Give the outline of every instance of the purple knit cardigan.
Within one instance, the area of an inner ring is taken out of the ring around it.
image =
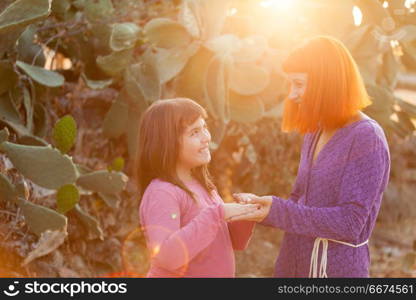
[[[274,196],[271,209],[267,217],[261,224],[279,228],[285,231],[279,254],[275,266],[275,277],[309,277],[311,255],[315,239],[317,237],[342,241],[357,245],[369,239],[373,230],[380,207],[383,193],[388,183],[390,168],[390,155],[385,135],[378,123],[371,118],[367,118],[352,123],[338,130],[320,152],[314,163],[311,157],[317,141],[318,133],[308,133],[304,137],[297,177],[291,194],[288,200]],[[370,256],[368,244],[356,248],[329,241],[327,256],[327,277],[369,277]],[[319,266],[322,249],[321,245],[318,258]]]

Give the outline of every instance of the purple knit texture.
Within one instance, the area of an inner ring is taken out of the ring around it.
[[[304,136],[298,173],[291,195],[288,200],[273,196],[273,203],[269,214],[261,224],[279,228],[285,231],[283,239],[275,266],[275,277],[309,277],[309,272],[311,255],[315,238],[319,237],[338,240],[358,245],[370,238],[380,207],[383,193],[387,185],[390,171],[390,156],[387,141],[382,129],[374,119],[365,119],[350,124],[338,130],[320,152],[315,162],[312,162],[313,151],[318,137],[318,133],[309,133]],[[328,277],[369,277],[370,256],[368,245],[356,248],[329,241],[327,271]],[[322,248],[321,244],[318,261],[320,265]]]

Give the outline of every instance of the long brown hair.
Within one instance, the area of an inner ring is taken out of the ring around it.
[[[140,123],[139,133],[138,166],[138,185],[140,193],[140,200],[143,195],[145,190],[152,180],[157,178],[172,183],[187,192],[190,196],[196,200],[193,194],[178,177],[176,171],[176,166],[179,155],[180,140],[184,132],[185,128],[193,123],[200,117],[207,119],[207,114],[205,109],[191,99],[183,98],[156,100],[143,114]],[[192,173],[195,178],[208,192],[212,192],[215,188],[208,170],[208,165],[202,165],[192,170]]]
[[[360,110],[370,105],[371,101],[368,95],[360,72],[351,54],[341,41],[328,36],[317,36],[307,40],[293,51],[283,63],[283,68],[286,73],[308,73],[308,81],[305,94],[300,104],[286,98],[282,126],[283,131],[290,131],[294,130],[303,133],[316,131],[320,127],[327,129],[335,129],[341,127]]]

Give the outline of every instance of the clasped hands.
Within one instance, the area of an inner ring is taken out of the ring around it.
[[[261,197],[254,194],[248,193],[236,193],[232,195],[236,199],[236,203],[224,203],[224,209],[225,215],[224,217],[227,222],[234,221],[251,221],[260,222],[265,219],[269,212],[272,202],[272,196],[263,196]]]

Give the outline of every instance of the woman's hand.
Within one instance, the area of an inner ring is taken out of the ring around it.
[[[225,203],[223,204],[224,212],[224,218],[226,221],[230,221],[231,219],[236,218],[239,216],[250,214],[256,211],[257,211],[260,206],[261,205],[255,204],[249,204],[229,203]]]
[[[269,213],[271,207],[272,201],[272,196],[266,196],[260,197],[254,194],[248,193],[237,193],[233,195],[237,202],[247,204],[245,205],[255,204],[259,205],[257,210],[249,213],[231,218],[230,221],[245,220],[250,221],[262,222]]]

